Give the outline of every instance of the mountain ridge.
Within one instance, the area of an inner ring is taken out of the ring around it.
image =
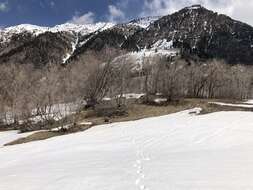
[[[34,25],[28,25],[26,24],[10,27],[0,30],[0,62],[5,63],[11,62],[26,63],[31,63],[37,65],[44,65],[52,62],[60,64],[65,63],[69,63],[82,60],[82,54],[88,51],[94,51],[99,52],[106,48],[110,48],[127,52],[142,51],[146,49],[154,49],[157,44],[162,43],[167,47],[163,50],[168,50],[168,47],[180,49],[180,52],[183,57],[189,57],[196,56],[205,59],[210,59],[214,58],[223,59],[229,63],[233,64],[238,63],[249,64],[253,64],[253,27],[245,23],[233,19],[225,15],[217,13],[207,9],[200,5],[193,5],[182,9],[172,14],[159,17],[154,17],[138,18],[126,23],[117,24],[109,23],[99,23],[84,25],[77,25],[68,23],[51,27],[42,27]],[[31,57],[33,53],[40,57],[38,60]],[[26,52],[28,46],[30,47],[30,51]],[[164,47],[160,45],[160,49]],[[47,53],[47,49],[51,51]],[[52,59],[52,54],[55,54]]]
[[[151,24],[148,29],[148,30],[137,33],[125,43],[124,47],[132,51],[144,48],[149,48],[159,40],[167,39],[167,41],[173,41],[173,47],[182,49],[183,54],[189,54],[196,55],[203,58],[217,58],[224,59],[231,63],[234,61],[246,63],[250,63],[253,58],[252,46],[253,42],[253,27],[247,24],[234,20],[228,16],[211,11],[201,6],[193,6],[191,7],[187,7],[176,12],[170,15],[165,16]],[[246,51],[246,54],[240,51]]]

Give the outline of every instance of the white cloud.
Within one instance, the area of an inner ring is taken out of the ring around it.
[[[141,16],[159,15],[163,15],[170,14],[186,6],[189,6],[195,4],[200,4],[207,8],[232,17],[235,19],[243,21],[253,25],[253,1],[249,0],[144,0],[144,7],[140,15]]]
[[[45,7],[45,6],[44,2],[40,1],[39,3],[40,7],[44,9]]]
[[[230,4],[231,13],[232,11],[231,16],[236,19],[239,20],[246,22],[252,25],[253,27],[253,1],[251,0],[250,1],[246,0],[236,0],[238,1],[233,1],[231,5]]]
[[[0,4],[0,12],[5,12],[9,10],[8,3],[7,2],[3,2],[1,3]]]
[[[109,5],[108,7],[109,13],[108,20],[111,22],[116,22],[121,21],[125,19],[125,14],[121,9],[114,5]]]
[[[50,7],[53,8],[55,7],[55,2],[53,1],[50,2]]]
[[[89,12],[85,14],[79,16],[78,13],[75,14],[69,22],[76,24],[89,24],[94,23],[95,18],[95,14],[93,12]]]
[[[200,4],[208,8],[221,11],[222,8],[226,13],[229,12],[230,14],[230,10],[225,10],[229,7],[226,7],[231,4],[228,2],[232,0],[144,0],[144,6],[143,10],[141,14],[144,15],[163,15],[170,14],[184,7],[189,6],[195,4]]]

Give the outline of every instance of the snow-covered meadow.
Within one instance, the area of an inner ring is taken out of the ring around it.
[[[253,171],[253,112],[220,112],[204,115],[195,115],[201,109],[197,108],[165,116],[121,123],[115,123],[108,125],[98,126],[84,132],[21,145],[0,148],[0,189],[17,190],[21,188],[27,190],[67,190],[72,189],[79,190],[116,190],[120,189],[127,190],[140,189],[144,190],[163,189],[183,190],[210,189],[224,190],[253,189],[253,183],[252,179]]]

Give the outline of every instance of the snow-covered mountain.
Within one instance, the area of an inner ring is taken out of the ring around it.
[[[30,63],[38,65],[43,65],[49,62],[52,63],[66,63],[74,55],[78,55],[83,53],[83,50],[86,51],[86,43],[89,42],[99,36],[103,32],[107,34],[115,32],[116,39],[119,33],[123,37],[122,43],[128,37],[134,34],[138,29],[145,28],[158,18],[152,17],[154,18],[149,17],[136,20],[129,23],[116,25],[113,23],[99,22],[99,23],[80,25],[71,23],[67,23],[50,27],[46,27],[27,24],[23,24],[6,28],[0,30],[0,62],[7,62],[12,61],[13,57],[19,63]],[[104,36],[103,41],[111,41],[111,43],[118,43],[118,40],[114,41],[110,36]],[[23,54],[27,54],[27,56],[22,56]]]
[[[69,32],[82,35],[86,35],[92,33],[96,31],[102,31],[111,28],[116,25],[114,23],[106,22],[97,22],[99,23],[89,24],[82,24],[84,25],[79,24],[67,23],[59,25],[52,27],[39,26],[30,24],[22,24],[15,26],[8,27],[1,30],[0,31],[0,42],[5,42],[9,40],[12,36],[12,35],[24,33],[30,33],[36,36],[46,32],[50,32],[54,33],[61,32]],[[126,24],[131,25],[132,25],[144,28],[146,28],[152,23],[160,18],[160,17],[156,16],[158,17],[152,16],[154,17],[147,17],[133,20]]]
[[[252,64],[253,56],[253,27],[247,24],[234,20],[228,16],[211,11],[199,5],[196,5],[184,8],[170,15],[165,16],[157,20],[150,25],[147,30],[143,30],[135,34],[124,43],[122,47],[131,51],[140,51],[145,48],[150,48],[159,41],[163,41],[172,42],[174,48],[179,48],[184,56],[197,56],[204,59],[213,58],[218,58],[223,59],[230,63],[234,64],[239,62],[248,64]]]
[[[111,23],[107,23],[99,22],[100,23],[80,25],[69,23],[53,26],[55,27],[47,27],[39,26],[28,24],[23,24],[6,28],[0,30],[0,61],[5,62],[11,61],[14,57],[18,63],[30,63],[39,65],[43,65],[49,62],[58,63],[65,63],[71,56],[74,52],[76,48],[82,45],[88,39],[91,34],[103,31],[112,28],[115,24]],[[20,56],[23,54],[29,54],[26,56]]]
[[[67,23],[59,25],[57,25],[53,27],[46,27],[28,24],[23,24],[2,29],[0,32],[0,42],[5,42],[9,40],[14,35],[25,33],[30,33],[35,36],[37,36],[46,32],[50,32],[54,33],[61,32],[68,32],[82,35],[86,35],[94,32],[100,30],[100,31],[108,29],[114,26],[116,24],[110,23],[98,22],[100,23],[90,24],[80,25],[71,23]]]
[[[90,24],[86,24],[80,25],[82,24],[67,23],[59,25],[57,25],[53,27],[48,27],[40,26],[29,24],[22,24],[15,26],[8,27],[1,30],[0,31],[1,35],[8,34],[19,34],[25,32],[31,33],[35,35],[38,35],[42,33],[49,32],[55,33],[60,32],[68,32],[79,33],[83,35],[86,35],[90,33],[94,32],[98,30],[105,30],[111,28],[116,25],[114,23],[106,22],[97,22],[99,23]],[[144,28],[146,28],[152,23],[160,18],[159,16],[155,16],[151,17],[147,17],[136,19],[133,20],[126,24],[138,26]]]
[[[216,58],[224,59],[229,63],[239,63],[252,64],[253,56],[253,27],[224,15],[218,14],[199,5],[187,7],[172,14],[161,17],[149,17],[137,19],[122,24],[100,23],[84,25],[77,25],[69,23],[64,24],[53,27],[43,27],[26,24],[11,27],[0,30],[0,62],[3,63],[15,62],[20,63],[29,63],[37,65],[44,65],[48,63],[54,63],[59,64],[80,61],[85,53],[89,51],[99,52],[100,53],[107,48],[128,53],[139,52],[151,54],[160,51],[162,55],[169,55],[177,49],[184,56],[188,58],[197,56],[203,59]],[[137,57],[143,57],[138,55]]]

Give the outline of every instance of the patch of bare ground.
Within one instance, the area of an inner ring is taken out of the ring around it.
[[[47,131],[43,131],[41,132],[37,132],[27,137],[18,139],[4,145],[4,146],[8,146],[13,145],[26,143],[34,141],[44,140],[47,139],[57,136],[61,135],[63,134]]]
[[[36,141],[45,140],[53,137],[65,135],[74,133],[84,131],[90,128],[92,126],[86,126],[78,125],[80,126],[71,127],[70,130],[66,130],[52,131],[40,131],[26,137],[15,140],[4,145],[4,146],[8,146],[13,145],[26,143]]]
[[[93,110],[84,110],[79,113],[75,116],[79,122],[83,121],[92,123],[93,124],[88,126],[86,125],[79,125],[72,127],[68,130],[64,131],[61,130],[57,131],[44,131],[35,133],[27,137],[16,140],[5,145],[5,146],[26,143],[34,141],[43,140],[54,137],[78,132],[88,130],[90,127],[103,124],[109,123],[129,121],[137,120],[145,118],[160,116],[178,112],[184,110],[193,108],[198,107],[202,108],[201,114],[205,114],[222,111],[252,111],[252,108],[248,108],[225,106],[218,105],[212,104],[207,103],[217,101],[229,103],[240,103],[233,100],[206,99],[185,99],[179,101],[166,103],[162,105],[150,105],[134,103],[127,106],[127,114],[120,116],[113,116],[108,118],[102,117],[97,117]]]
[[[9,128],[3,125],[4,126],[0,126],[0,132],[3,132],[13,130],[12,128]]]

